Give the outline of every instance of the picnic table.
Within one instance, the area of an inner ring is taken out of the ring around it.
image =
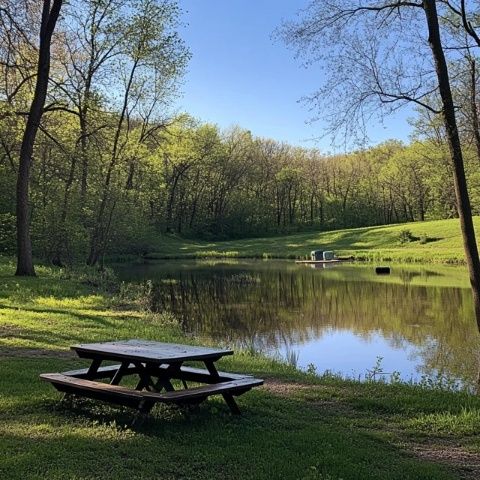
[[[70,348],[81,358],[91,359],[89,368],[59,373],[47,373],[39,375],[41,379],[50,383],[58,390],[64,393],[87,397],[134,408],[142,414],[148,414],[156,403],[198,404],[212,395],[222,395],[232,413],[239,415],[240,411],[234,397],[243,394],[252,388],[263,384],[263,380],[247,375],[219,372],[214,363],[224,356],[234,354],[230,350],[139,340],[128,340],[75,345]],[[137,378],[135,387],[120,385],[121,381],[132,376]],[[184,364],[191,361],[204,363],[205,368],[195,368]],[[176,379],[184,388],[175,389],[173,383]],[[111,365],[102,365],[102,362],[121,362]],[[198,384],[190,388],[187,382]]]

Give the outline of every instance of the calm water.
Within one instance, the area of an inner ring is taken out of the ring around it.
[[[328,268],[313,268],[288,261],[228,261],[171,261],[118,269],[119,276],[125,280],[138,282],[152,280],[153,286],[150,302],[153,309],[159,311],[170,310],[179,318],[185,331],[200,337],[209,337],[222,344],[252,349],[285,358],[302,369],[313,363],[319,373],[328,370],[350,376],[364,376],[381,356],[383,372],[399,371],[403,380],[420,379],[423,375],[434,376],[440,373],[467,383],[476,379],[480,346],[475,324],[466,270],[459,267],[410,266],[394,267],[390,276],[377,276],[372,265],[335,265]]]

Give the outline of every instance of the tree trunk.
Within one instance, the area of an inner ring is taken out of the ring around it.
[[[106,235],[108,235],[109,227],[105,228],[104,221],[104,216],[109,198],[110,186],[113,172],[118,160],[119,143],[124,121],[127,113],[129,97],[133,84],[134,78],[139,62],[139,58],[136,58],[131,68],[124,95],[122,109],[117,123],[110,161],[105,178],[102,196],[98,211],[98,216],[91,235],[90,246],[90,252],[87,259],[86,265],[93,266],[97,263],[103,248],[107,241]],[[112,216],[116,202],[115,200],[112,209]]]
[[[173,208],[175,201],[176,190],[178,182],[180,178],[180,174],[176,173],[170,190],[167,205],[166,218],[165,233],[171,233],[172,231],[173,212]]]
[[[17,263],[16,276],[35,276],[35,271],[33,263],[29,220],[29,190],[30,172],[34,145],[46,98],[50,68],[50,48],[52,35],[57,21],[63,0],[54,0],[52,8],[50,8],[51,0],[44,0],[42,14],[40,36],[39,53],[37,69],[37,76],[35,90],[21,144],[16,192],[17,196],[16,213],[17,217]]]
[[[62,260],[64,250],[68,252],[67,246],[68,242],[68,237],[66,225],[67,215],[68,217],[70,193],[75,179],[75,175],[77,160],[76,155],[73,155],[70,166],[68,178],[65,183],[63,199],[60,215],[60,220],[58,230],[58,238],[54,250],[52,260],[52,264],[61,267],[65,266]]]
[[[469,61],[470,65],[470,77],[471,82],[470,89],[470,104],[472,119],[472,127],[474,136],[477,155],[477,160],[480,161],[480,134],[478,112],[477,106],[476,81],[476,66],[475,59],[471,58]]]
[[[80,205],[85,206],[88,184],[88,167],[89,161],[87,149],[87,122],[86,118],[87,112],[87,108],[85,107],[80,110],[80,135],[81,161],[82,159],[81,165],[82,171],[81,176],[80,199]]]
[[[91,26],[90,33],[89,44],[91,45],[89,63],[85,80],[85,87],[79,107],[80,133],[80,142],[82,163],[81,168],[82,172],[81,175],[80,198],[81,205],[84,206],[86,200],[88,185],[89,155],[88,149],[89,122],[92,84],[95,71],[99,68],[100,64],[95,65],[96,53],[94,45],[96,45],[95,38],[96,33],[100,30],[100,24]],[[107,59],[104,57],[103,62]]]
[[[450,85],[448,70],[442,46],[435,0],[424,0],[423,4],[427,20],[429,36],[428,40],[434,58],[440,93],[442,101],[444,125],[446,130],[449,149],[454,169],[454,182],[458,213],[460,221],[466,260],[468,266],[473,296],[473,300],[477,324],[480,331],[480,262],[473,223],[470,202],[465,174],[464,165],[453,100]]]
[[[315,209],[315,200],[314,195],[312,192],[310,195],[310,225],[313,225],[313,220]]]

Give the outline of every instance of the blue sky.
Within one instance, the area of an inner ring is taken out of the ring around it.
[[[282,44],[272,40],[271,35],[284,19],[293,19],[298,10],[307,5],[308,0],[179,0],[184,13],[183,20],[186,24],[181,35],[192,52],[192,56],[182,90],[184,96],[178,100],[178,108],[206,121],[216,123],[222,128],[237,124],[252,131],[254,135],[266,137],[306,147],[318,147],[325,152],[334,152],[329,138],[313,141],[324,133],[324,126],[321,122],[307,123],[311,115],[306,106],[298,102],[301,97],[314,91],[321,83],[322,73],[318,67],[304,68],[293,57],[293,53]],[[406,140],[411,130],[406,119],[413,114],[408,110],[403,110],[383,124],[370,125],[369,136],[373,145],[391,137]]]

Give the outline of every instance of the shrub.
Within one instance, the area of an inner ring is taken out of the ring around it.
[[[78,266],[72,267],[62,268],[58,270],[54,268],[51,270],[52,274],[64,279],[73,279],[83,284],[98,288],[103,291],[108,291],[112,292],[118,290],[118,280],[113,269],[106,267],[101,269],[88,266]]]
[[[399,236],[399,240],[401,244],[403,244],[415,241],[416,239],[412,233],[409,229],[404,229],[400,231]]]

